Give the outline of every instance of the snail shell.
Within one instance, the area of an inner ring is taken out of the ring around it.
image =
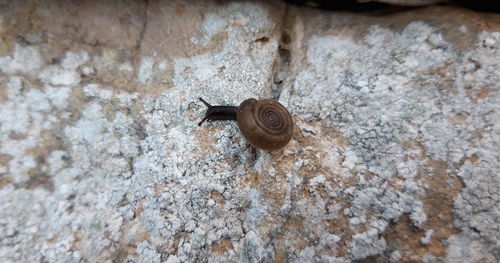
[[[253,146],[266,150],[274,150],[285,146],[291,139],[293,135],[294,125],[293,120],[289,112],[283,105],[276,101],[271,99],[267,99],[257,100],[252,98],[242,102],[238,108],[236,119],[240,130],[243,135]]]

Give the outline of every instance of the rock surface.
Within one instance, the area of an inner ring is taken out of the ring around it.
[[[500,15],[474,12],[456,7],[439,6],[394,12],[387,10],[360,12],[323,11],[276,2],[90,1],[64,2],[44,1],[0,3],[0,201],[0,257],[3,262],[235,262],[498,262],[500,258],[500,110]],[[234,123],[215,122],[197,127],[205,107],[196,100],[200,96],[214,104],[237,104],[248,97],[276,98],[290,109],[296,123],[294,139],[284,149],[271,152],[257,150],[244,141]]]

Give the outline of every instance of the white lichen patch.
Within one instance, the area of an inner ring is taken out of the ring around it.
[[[212,38],[219,33],[231,27],[243,27],[246,32],[254,34],[259,33],[259,31],[267,30],[271,26],[272,21],[267,17],[268,11],[261,5],[253,3],[229,3],[228,5],[218,9],[214,12],[209,13],[205,15],[205,18],[200,26],[200,30],[203,34],[204,43],[207,44],[210,40]]]
[[[14,44],[14,54],[7,56],[0,56],[0,71],[6,74],[25,73],[30,73],[39,69],[42,65],[43,61],[40,55],[39,51],[37,47],[33,46],[24,47],[18,44]]]
[[[37,167],[35,156],[28,154],[31,149],[39,147],[40,141],[40,136],[43,131],[49,130],[58,125],[59,119],[54,116],[49,116],[50,112],[67,107],[71,90],[68,88],[54,88],[46,85],[43,89],[34,87],[28,80],[21,77],[12,76],[6,84],[6,95],[8,100],[0,105],[0,128],[1,132],[0,139],[2,143],[0,147],[0,153],[5,154],[10,159],[9,164],[9,178],[17,183],[22,183],[27,181],[30,175],[30,170]]]
[[[112,85],[86,81],[80,74],[99,76],[116,69],[127,72],[136,72],[136,80],[144,86],[171,67],[168,60],[150,57],[138,59],[137,70],[128,62],[120,62],[112,49],[104,48],[96,57],[84,52],[67,52],[61,62],[51,65],[37,65],[22,71],[28,61],[24,53],[37,50],[35,46],[27,50],[18,47],[12,56],[2,57],[2,73],[28,72],[41,81],[43,88],[33,87],[31,81],[11,75],[7,87],[7,99],[1,106],[2,152],[11,158],[4,170],[14,185],[28,184],[34,180],[31,171],[43,171],[51,186],[47,189],[39,187],[34,191],[10,186],[0,189],[0,195],[5,196],[1,211],[10,210],[12,213],[2,213],[0,224],[2,228],[1,256],[12,261],[80,261],[103,261],[111,259],[128,247],[133,247],[133,251],[119,258],[146,262],[202,260],[211,254],[213,244],[230,244],[222,258],[232,259],[240,257],[244,246],[262,246],[261,238],[250,234],[243,242],[244,234],[257,227],[264,214],[259,191],[250,188],[245,182],[246,171],[250,166],[233,160],[252,158],[248,145],[239,136],[234,122],[219,130],[212,124],[213,133],[209,136],[220,138],[212,145],[201,145],[200,141],[204,138],[194,120],[187,119],[188,111],[202,112],[202,105],[192,104],[200,95],[214,103],[237,102],[246,97],[258,97],[264,93],[270,75],[277,47],[276,39],[262,47],[251,46],[257,33],[273,26],[267,18],[267,11],[259,5],[231,3],[214,16],[208,15],[204,23],[210,23],[211,17],[220,17],[228,36],[219,52],[202,54],[191,58],[175,58],[173,87],[159,95],[137,94],[117,90]],[[41,133],[46,130],[56,138],[57,144],[47,152],[43,161],[28,152],[31,148],[42,147]],[[42,207],[37,208],[37,217],[28,209],[14,209],[15,205],[24,205],[18,196],[39,200]],[[71,91],[76,89],[79,98],[71,98]],[[222,260],[214,252],[211,261]],[[38,245],[30,248],[30,239]],[[26,225],[26,230],[15,232]],[[216,151],[206,151],[207,146]]]
[[[498,257],[500,240],[500,179],[499,174],[500,168],[498,150],[500,146],[500,128],[499,124],[500,116],[498,109],[500,102],[500,78],[498,61],[492,61],[490,57],[500,57],[500,32],[491,33],[484,32],[479,35],[479,41],[474,49],[464,55],[462,64],[465,68],[459,68],[460,77],[456,84],[460,87],[462,92],[478,104],[466,104],[460,105],[460,112],[468,116],[466,121],[457,125],[467,136],[470,147],[465,149],[463,154],[468,157],[457,172],[464,184],[464,188],[459,196],[454,201],[456,219],[455,224],[464,232],[459,236],[451,238],[448,253],[448,258],[450,262],[460,256],[459,251],[466,247],[463,257],[473,261],[483,258],[494,261],[493,256]],[[485,97],[481,97],[481,91],[490,93]],[[475,66],[467,65],[471,63]],[[472,160],[477,157],[477,161]]]
[[[479,48],[466,54],[464,58],[454,51],[451,45],[444,40],[441,34],[428,25],[421,22],[412,22],[399,33],[373,25],[363,42],[344,35],[312,36],[308,41],[306,58],[309,65],[299,69],[291,91],[290,102],[293,113],[312,122],[320,121],[331,127],[337,127],[349,143],[347,147],[333,147],[329,154],[342,156],[345,165],[358,179],[356,187],[331,191],[333,196],[349,195],[349,226],[354,231],[367,229],[351,237],[349,257],[344,260],[357,260],[386,253],[386,240],[380,237],[386,230],[387,224],[407,213],[414,227],[419,228],[425,225],[428,217],[420,199],[427,194],[420,181],[426,178],[415,178],[419,170],[427,169],[421,160],[422,150],[408,151],[404,145],[408,142],[420,142],[428,159],[444,161],[451,164],[458,164],[466,158],[481,153],[490,153],[488,157],[481,157],[481,168],[473,168],[467,160],[461,169],[481,169],[490,185],[481,188],[485,199],[478,198],[484,205],[483,219],[460,221],[481,232],[482,236],[493,244],[498,242],[499,225],[494,223],[500,218],[494,192],[498,192],[499,182],[491,175],[500,168],[493,161],[487,162],[489,158],[496,158],[492,147],[498,147],[494,121],[500,120],[495,108],[498,103],[498,62],[485,57],[498,57],[497,33],[484,33],[478,38]],[[322,211],[323,204],[319,203],[316,211],[311,213],[311,205],[297,213],[313,222],[328,220],[332,216]],[[464,218],[478,218],[465,215],[463,198],[471,200],[465,192],[455,202],[456,212]],[[490,94],[478,105],[474,103],[475,95],[471,90],[487,89]],[[478,172],[463,172],[476,184],[482,180]],[[343,172],[335,171],[332,178],[326,181],[338,181]],[[421,238],[423,243],[431,243],[431,231]],[[318,136],[314,136],[320,145],[328,145],[328,141]],[[326,158],[323,167],[331,167],[336,161]],[[462,68],[462,59],[478,64]],[[488,133],[482,139],[476,138],[478,131]],[[494,245],[481,248],[492,254]],[[447,176],[462,176],[449,169]],[[433,72],[444,72],[439,78]],[[368,180],[361,174],[371,174]]]
[[[150,79],[152,77],[153,71],[154,59],[150,57],[146,57],[141,60],[138,70],[137,74],[137,78],[142,84],[146,84]]]
[[[89,58],[87,53],[83,52],[77,53],[67,52],[66,55],[61,64],[48,66],[41,71],[38,77],[41,81],[48,84],[55,85],[71,86],[76,85],[80,83],[80,74],[75,70],[80,66],[87,62]]]

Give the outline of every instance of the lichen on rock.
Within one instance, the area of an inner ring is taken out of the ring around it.
[[[439,6],[384,16],[307,9],[278,2],[201,2],[161,1],[108,4],[87,2],[34,6],[24,3],[8,3],[9,11],[0,6],[1,38],[0,77],[0,256],[4,261],[91,262],[345,262],[370,261],[385,262],[498,261],[499,223],[498,136],[499,74],[500,24],[486,20],[485,15],[452,7]],[[235,123],[212,122],[201,127],[196,125],[205,110],[198,96],[214,104],[237,105],[248,97],[264,98],[275,97],[292,112],[296,126],[294,139],[283,149],[269,152],[253,148],[240,134]],[[73,21],[67,13],[85,8],[90,20],[110,24],[110,33],[106,34],[75,12]],[[80,20],[81,27],[70,26]]]

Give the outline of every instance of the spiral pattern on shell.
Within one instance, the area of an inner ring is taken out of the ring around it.
[[[274,105],[264,105],[258,109],[258,123],[262,125],[264,129],[265,128],[269,129],[269,132],[276,133],[281,133],[286,128],[285,124],[286,124],[281,112],[275,107],[272,106]]]
[[[237,118],[238,125],[245,138],[253,145],[259,148],[269,150],[281,148],[289,142],[293,135],[294,126],[292,117],[286,108],[277,101],[270,99],[257,100],[253,99],[248,99],[241,103],[238,109]]]

